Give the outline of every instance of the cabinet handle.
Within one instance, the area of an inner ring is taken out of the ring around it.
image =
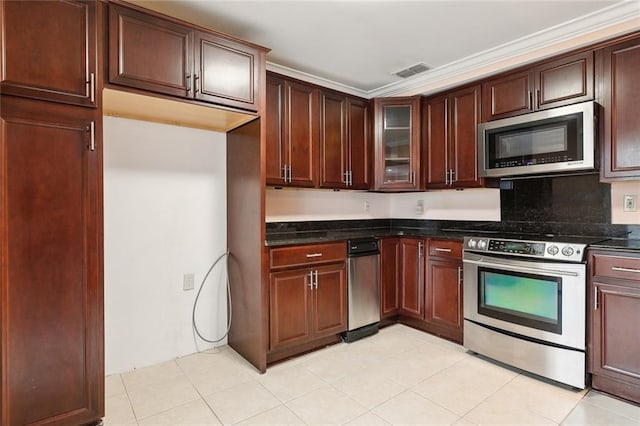
[[[536,106],[539,107],[540,107],[541,103],[541,94],[540,89],[537,89],[536,92]]]
[[[93,121],[91,121],[89,130],[90,132],[90,143],[89,147],[90,151],[95,151],[96,147],[95,136],[95,122]]]
[[[529,107],[528,109],[532,110],[533,108],[533,96],[532,91],[530,91],[528,92],[529,102]]]
[[[195,74],[194,77],[194,88],[195,94],[199,93],[199,86],[198,88],[199,80],[200,78],[198,74]]]
[[[187,95],[191,90],[191,86],[190,82],[191,76],[190,74],[187,74],[185,78],[186,82],[186,89]]]
[[[313,272],[314,276],[314,284],[316,290],[318,287],[318,271],[316,270]]]
[[[435,251],[442,252],[452,253],[451,252],[452,250],[448,248],[441,248],[437,247],[436,246]]]
[[[420,259],[423,255],[423,242],[419,242],[418,246],[419,250],[418,255]]]
[[[613,267],[610,268],[614,271],[627,272],[636,273],[640,273],[640,269],[633,268],[629,268],[613,266]]]
[[[308,279],[308,285],[311,290],[313,289],[313,280],[314,278],[313,271],[309,271],[308,275],[307,273]]]
[[[287,165],[284,165],[282,169],[282,179],[285,184],[287,181]]]
[[[290,164],[287,169],[288,175],[287,179],[288,183],[291,183],[292,181],[292,168]]]
[[[311,254],[306,254],[306,258],[311,258],[322,257],[323,255],[323,253],[309,253]]]
[[[353,184],[352,172],[350,169],[348,172],[348,186],[352,186]]]
[[[346,171],[342,174],[344,175],[344,182],[347,187],[349,184],[349,173],[350,172]]]
[[[92,71],[92,73],[90,73],[89,78],[87,82],[85,83],[89,85],[89,94],[91,103],[95,102],[95,75]]]
[[[451,175],[450,182],[451,186],[456,180],[455,175],[455,169],[451,169],[450,171]]]
[[[599,295],[598,288],[596,287],[594,287],[594,310],[598,310],[599,306]]]

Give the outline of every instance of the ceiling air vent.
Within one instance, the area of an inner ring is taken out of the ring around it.
[[[423,63],[418,63],[418,64],[411,66],[407,68],[394,73],[392,74],[398,76],[402,78],[407,78],[414,75],[421,73],[430,69],[431,68],[427,65]]]

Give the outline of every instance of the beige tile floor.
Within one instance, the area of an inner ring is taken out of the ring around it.
[[[261,375],[230,348],[222,347],[153,366],[106,377],[106,425],[197,425],[242,424],[264,425],[315,424],[384,425],[388,424],[471,425],[640,425],[640,408],[594,391],[576,391],[549,383],[468,353],[462,347],[401,325],[395,325],[382,330],[376,335],[351,344],[338,344],[270,367],[265,375]]]

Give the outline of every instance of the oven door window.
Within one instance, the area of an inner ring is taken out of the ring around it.
[[[556,277],[478,267],[478,312],[483,315],[510,322],[558,334],[562,333],[561,307],[562,303],[562,278]]]

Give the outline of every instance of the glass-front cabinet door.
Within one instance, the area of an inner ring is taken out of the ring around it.
[[[420,152],[419,147],[420,133],[419,128],[420,120],[419,98],[393,98],[375,99],[375,122],[376,128],[375,153],[375,190],[420,190],[419,174],[419,164]]]

